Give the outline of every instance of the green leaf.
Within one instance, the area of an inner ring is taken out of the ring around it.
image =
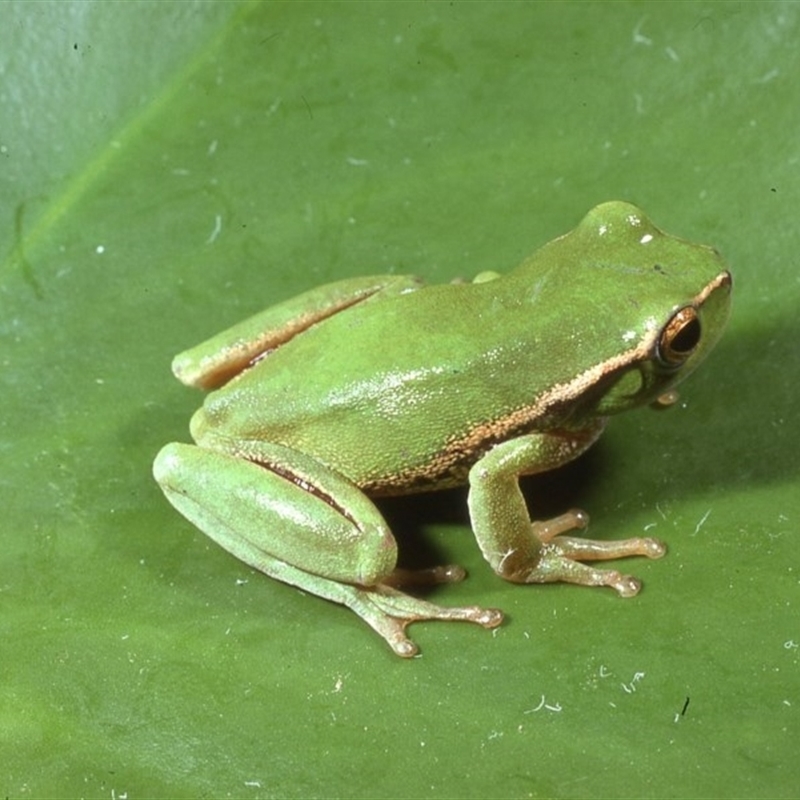
[[[9,797],[791,797],[797,794],[800,697],[798,422],[797,275],[799,5],[782,3],[177,3],[7,2],[0,7],[0,243],[0,451],[2,658],[0,689],[0,794]],[[170,509],[150,476],[150,463],[163,442],[188,439],[187,421],[201,398],[173,381],[171,355],[266,305],[333,278],[379,272],[418,273],[433,281],[511,267],[536,247],[571,228],[592,205],[614,197],[634,201],[669,232],[719,247],[735,275],[735,314],[718,350],[682,390],[682,403],[664,415],[641,411],[614,420],[602,442],[579,463],[526,485],[534,517],[582,505],[592,516],[591,536],[623,538],[649,531],[670,543],[666,559],[625,563],[647,586],[635,600],[571,586],[515,587],[493,576],[469,533],[462,491],[387,505],[403,550],[468,567],[468,581],[436,591],[437,601],[502,607],[509,619],[498,631],[433,623],[413,626],[424,656],[402,662],[352,613],[259,576],[215,546]]]

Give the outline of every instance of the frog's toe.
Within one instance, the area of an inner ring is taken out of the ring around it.
[[[437,567],[410,570],[412,569],[397,568],[382,582],[386,585],[395,587],[404,586],[423,586],[459,582],[465,579],[466,571],[458,565],[442,565]]]
[[[586,586],[606,586],[612,588],[622,597],[632,597],[640,592],[642,585],[639,579],[612,569],[603,569],[588,565],[576,560],[579,556],[588,560],[613,556],[583,553],[579,555],[569,551],[574,548],[568,547],[563,549],[550,545],[535,564],[523,572],[518,573],[510,579],[523,583],[539,583],[564,582]],[[636,555],[649,555],[637,549]],[[663,555],[663,551],[651,557]]]
[[[385,619],[381,620],[379,625],[374,624],[369,619],[368,622],[387,642],[396,655],[405,658],[411,658],[419,654],[419,648],[415,642],[408,637],[405,631],[406,623],[390,617],[386,617]]]
[[[608,585],[616,590],[620,597],[632,597],[639,593],[642,585],[640,580],[630,575],[624,575],[617,572],[613,571],[609,573],[610,581]]]
[[[573,562],[578,569],[570,568],[571,577],[564,579],[580,584],[590,586],[607,586],[615,590],[619,596],[625,598],[632,597],[638,594],[642,587],[641,581],[630,575],[623,574],[615,570],[598,569]]]
[[[629,539],[608,541],[566,536],[557,536],[552,539],[546,547],[561,555],[572,559],[589,561],[606,560],[636,556],[643,556],[653,559],[662,557],[667,551],[666,545],[660,540],[647,537],[634,537]]]
[[[419,649],[417,645],[405,635],[403,635],[397,640],[389,640],[389,643],[395,653],[399,656],[405,658],[411,658],[415,656],[419,653]]]
[[[545,520],[534,521],[531,525],[534,535],[543,542],[549,542],[568,531],[576,529],[586,529],[589,524],[589,517],[587,513],[580,509],[573,508],[558,516]]]
[[[660,540],[655,538],[643,538],[641,541],[642,554],[649,558],[654,559],[660,558],[666,554],[667,550],[666,544]]]

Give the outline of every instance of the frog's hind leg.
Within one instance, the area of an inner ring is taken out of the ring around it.
[[[334,581],[313,575],[272,557],[249,543],[242,542],[234,554],[242,560],[260,571],[282,582],[301,588],[327,600],[347,606],[360,617],[383,638],[397,655],[408,658],[418,654],[419,647],[406,633],[407,626],[413,622],[433,620],[473,622],[487,628],[495,628],[503,622],[503,614],[500,610],[475,606],[459,607],[443,607],[406,594],[388,584],[380,583],[370,587],[361,587]]]
[[[408,582],[408,574],[395,570],[397,553],[395,540],[375,506],[354,484],[307,456],[271,443],[253,444],[249,455],[259,463],[201,447],[172,443],[160,452],[154,464],[154,475],[172,504],[187,518],[236,557],[269,576],[352,609],[386,640],[398,656],[411,657],[419,651],[416,645],[406,634],[407,625],[418,620],[462,620],[493,628],[502,622],[501,611],[476,607],[444,608],[400,592],[394,584]],[[463,569],[447,567],[428,571],[428,583],[460,579]]]
[[[315,324],[349,307],[393,294],[400,294],[418,288],[421,282],[412,276],[381,275],[350,278],[316,288],[272,306],[218,334],[210,339],[176,356],[173,362],[173,371],[177,378],[187,385],[210,389],[220,387],[268,354]]]

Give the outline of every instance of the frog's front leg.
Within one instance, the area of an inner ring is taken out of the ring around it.
[[[354,484],[309,457],[285,447],[262,442],[240,443],[242,457],[201,447],[174,443],[163,448],[154,462],[154,476],[173,505],[195,525],[239,559],[270,576],[324,598],[348,606],[377,631],[399,656],[409,657],[419,652],[416,645],[404,631],[411,622],[430,619],[470,621],[491,629],[502,622],[501,611],[475,607],[443,608],[410,596],[394,588],[397,551],[394,537],[374,505]],[[455,568],[425,572],[425,580],[457,580],[464,575]]]
[[[506,441],[493,448],[472,467],[469,477],[470,484],[469,505],[474,533],[486,559],[501,577],[517,583],[540,583],[561,581],[591,586],[611,586],[624,598],[637,594],[641,587],[640,580],[617,571],[590,567],[580,561],[603,560],[638,555],[659,559],[666,551],[664,544],[654,538],[635,538],[618,541],[599,541],[563,535],[570,530],[587,527],[589,517],[582,511],[571,511],[554,519],[541,522],[531,522],[519,484],[519,476],[552,468],[568,461],[575,450],[582,451],[587,445],[579,431],[574,440],[567,435],[533,434]],[[589,442],[594,439],[588,430]]]

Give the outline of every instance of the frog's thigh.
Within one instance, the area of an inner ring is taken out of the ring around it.
[[[373,587],[393,572],[397,556],[396,544],[388,527],[371,502],[354,485],[335,475],[338,495],[327,502],[314,492],[315,486],[305,478],[303,487],[273,471],[246,460],[192,445],[173,443],[163,448],[154,462],[154,475],[172,504],[188,519],[228,551],[255,568],[282,579],[270,565],[276,560],[329,580]],[[321,482],[329,484],[334,475],[320,475]],[[323,465],[317,465],[321,473],[331,473]],[[313,592],[314,586],[303,587]]]

